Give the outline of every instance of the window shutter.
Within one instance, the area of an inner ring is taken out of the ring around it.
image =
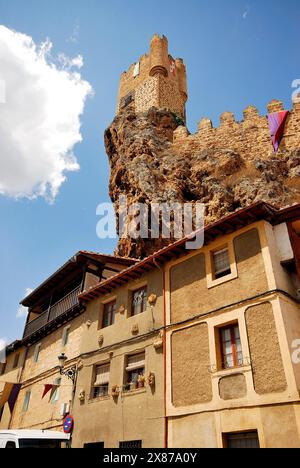
[[[105,385],[109,383],[110,373],[110,364],[105,364],[107,365],[104,365],[96,367],[96,374],[94,386],[100,386]]]
[[[141,353],[131,356],[129,356],[127,362],[127,366],[126,371],[130,371],[144,367],[145,367],[145,353]]]

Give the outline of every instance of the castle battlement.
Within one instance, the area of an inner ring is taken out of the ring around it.
[[[191,134],[186,127],[182,126],[177,128],[174,133],[174,143],[192,145],[196,150],[229,148],[248,159],[253,159],[258,157],[265,158],[274,155],[274,149],[272,143],[267,115],[260,115],[257,107],[250,105],[243,110],[243,121],[237,121],[233,112],[224,112],[220,117],[220,125],[215,128],[211,120],[207,117],[203,117],[198,124],[198,130],[195,134]],[[289,113],[285,126],[283,137],[280,145],[279,152],[290,151],[300,147],[300,98],[298,102],[294,102],[293,106]],[[282,101],[273,99],[267,106],[267,113],[270,114],[285,110]]]
[[[150,47],[150,53],[142,55],[137,63],[132,64],[126,72],[123,72],[120,78],[117,111],[117,113],[130,109],[134,110],[136,113],[145,112],[152,107],[161,108],[165,108],[179,115],[184,121],[186,118],[185,106],[188,98],[187,87],[186,68],[182,58],[175,59],[169,54],[167,37],[156,35],[152,36]]]

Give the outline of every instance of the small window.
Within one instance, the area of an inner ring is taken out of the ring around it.
[[[127,361],[126,374],[126,378],[125,391],[128,391],[144,387],[145,365],[145,352],[137,354],[130,356],[128,356]]]
[[[2,363],[1,365],[0,363],[0,376],[3,376],[5,374],[6,368],[6,363]]]
[[[62,338],[62,345],[63,347],[67,346],[67,345],[69,341],[70,330],[70,326],[66,327],[65,327],[63,331]]]
[[[237,449],[247,448],[248,449],[259,449],[260,447],[259,439],[257,431],[252,431],[250,432],[234,433],[224,434],[224,438],[225,446],[226,448]]]
[[[57,386],[57,387],[52,394],[50,402],[52,403],[50,404],[55,404],[59,401],[60,397],[60,388],[59,388],[61,384],[61,378],[56,378],[54,382],[54,385]]]
[[[229,253],[228,247],[224,248],[224,249],[216,251],[212,253],[214,278],[219,279],[226,276],[231,274],[231,269]]]
[[[28,411],[31,395],[31,391],[27,391],[24,398],[22,412],[24,413]]]
[[[132,103],[133,99],[133,98],[132,94],[129,94],[129,95],[125,97],[125,107],[127,107]]]
[[[95,378],[92,390],[92,398],[97,398],[105,396],[109,395],[108,394],[109,389],[110,371],[110,363],[109,363],[98,366],[96,366],[95,371]]]
[[[103,316],[102,327],[105,328],[106,328],[113,325],[115,323],[116,305],[116,301],[113,301],[107,304],[104,304],[103,309]]]
[[[119,448],[122,449],[137,449],[142,448],[142,442],[141,440],[138,440],[134,441],[128,441],[120,442],[119,444]]]
[[[135,78],[139,76],[140,72],[140,62],[137,62],[134,67],[133,77]]]
[[[227,369],[242,366],[243,364],[243,358],[241,344],[239,328],[237,324],[231,326],[220,329],[221,350],[222,360],[222,368]]]
[[[85,443],[83,447],[85,449],[104,449],[104,442],[99,442],[95,443]]]
[[[38,362],[41,348],[41,344],[37,344],[39,345],[36,345],[33,357],[33,362],[36,363]]]
[[[18,367],[19,363],[20,354],[16,354],[14,358],[13,367],[13,369],[16,369]]]
[[[134,316],[139,315],[147,310],[147,287],[144,287],[137,290],[132,293],[132,308],[131,306],[132,316]]]

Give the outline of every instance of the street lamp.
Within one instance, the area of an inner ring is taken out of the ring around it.
[[[75,384],[76,377],[77,371],[76,367],[74,365],[73,367],[66,370],[64,370],[65,364],[68,359],[66,355],[63,352],[58,358],[59,363],[60,375],[62,375],[66,376]]]

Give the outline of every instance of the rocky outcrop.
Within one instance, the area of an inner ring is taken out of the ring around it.
[[[298,135],[291,140],[286,139],[279,152],[275,155],[272,146],[266,117],[260,117],[252,106],[245,111],[245,121],[236,123],[232,114],[227,113],[222,116],[220,128],[214,129],[208,119],[203,119],[200,124],[198,133],[190,135],[180,118],[171,112],[152,108],[146,113],[137,115],[129,111],[118,115],[105,133],[105,145],[111,168],[110,187],[110,196],[115,205],[117,219],[119,212],[119,195],[127,195],[128,203],[173,202],[203,202],[206,207],[206,224],[262,199],[276,206],[283,207],[300,201],[300,123],[299,110],[292,115],[289,124],[296,132],[299,124]],[[120,239],[118,246],[118,255],[141,258],[154,252],[166,244],[167,240]]]

